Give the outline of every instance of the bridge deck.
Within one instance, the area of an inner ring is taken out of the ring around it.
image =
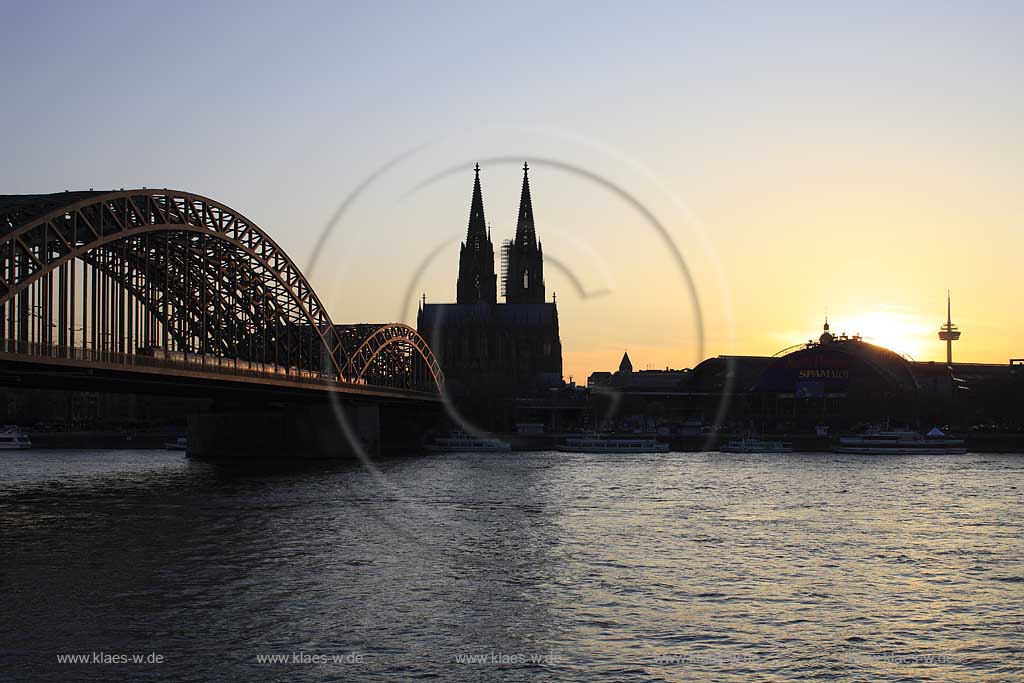
[[[213,357],[203,358],[201,362],[185,362],[141,355],[4,340],[0,340],[0,374],[14,374],[18,385],[27,374],[50,375],[58,384],[62,378],[83,377],[139,384],[140,388],[170,381],[204,385],[216,384],[220,386],[230,385],[242,390],[313,394],[331,393],[352,397],[393,400],[436,402],[441,399],[436,393],[393,387],[385,387],[362,383],[348,383],[306,372],[286,372],[281,368],[262,370],[239,366],[238,361]]]

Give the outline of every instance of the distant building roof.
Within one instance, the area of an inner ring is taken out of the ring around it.
[[[794,393],[803,390],[826,393],[841,392],[858,387],[866,387],[869,376],[874,376],[892,391],[908,396],[920,388],[907,359],[889,349],[866,342],[857,337],[847,338],[841,336],[830,341],[812,345],[777,358],[766,368],[756,384],[756,389],[760,391]]]
[[[627,352],[624,352],[623,356],[620,362],[619,368],[619,372],[628,373],[633,372],[633,367]]]
[[[771,357],[755,356],[721,355],[716,357],[705,359],[692,370],[693,376],[691,383],[694,391],[723,391],[728,387],[731,392],[747,392],[757,383],[763,372],[777,360]]]

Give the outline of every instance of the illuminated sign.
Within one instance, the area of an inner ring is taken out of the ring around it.
[[[799,371],[798,376],[802,379],[848,379],[850,374],[848,369],[826,369],[816,368],[814,369],[803,369]]]

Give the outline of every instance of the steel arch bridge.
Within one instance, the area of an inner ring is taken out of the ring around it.
[[[335,325],[315,292],[293,261],[261,228],[235,210],[206,197],[181,191],[143,189],[0,196],[0,352],[59,359],[194,370],[294,379],[319,384],[358,384],[435,392],[443,388],[444,377],[430,347],[413,328],[400,324],[370,325]]]

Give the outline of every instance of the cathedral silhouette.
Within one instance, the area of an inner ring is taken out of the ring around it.
[[[545,302],[542,243],[537,239],[527,164],[523,164],[523,180],[515,238],[502,244],[501,291],[506,303],[498,303],[498,277],[495,270],[494,247],[485,217],[479,164],[476,168],[466,240],[460,246],[459,269],[455,304],[429,304],[424,300],[419,308],[417,326],[439,358],[450,392],[457,396],[484,397],[528,397],[562,384],[562,355],[556,302]]]

